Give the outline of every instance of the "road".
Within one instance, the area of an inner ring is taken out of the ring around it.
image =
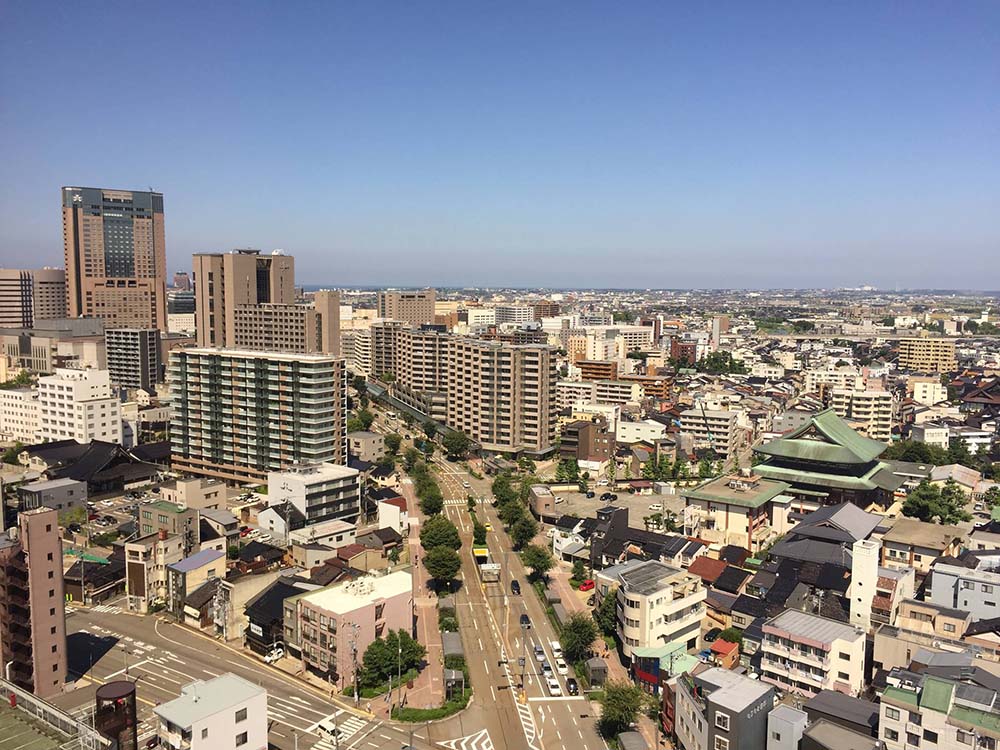
[[[70,676],[78,687],[52,701],[64,709],[83,716],[91,710],[97,685],[126,678],[137,682],[141,744],[155,733],[154,706],[177,697],[182,686],[196,680],[206,680],[229,671],[268,689],[269,746],[281,750],[337,750],[337,744],[315,727],[321,720],[335,721],[341,731],[339,750],[397,750],[411,741],[409,731],[386,724],[352,708],[332,702],[323,692],[256,659],[156,616],[145,617],[123,613],[120,604],[108,604],[93,608],[70,608],[67,617]],[[423,739],[427,728],[418,725],[413,744],[419,750],[434,747]]]

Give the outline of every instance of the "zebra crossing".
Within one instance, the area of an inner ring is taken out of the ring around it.
[[[487,729],[484,729],[479,732],[465,737],[439,742],[438,744],[451,750],[494,750],[495,747]]]
[[[117,605],[105,604],[101,604],[91,607],[92,611],[96,612],[112,614],[121,614],[123,611],[122,607]]]
[[[338,711],[310,728],[309,732],[314,730],[321,735],[321,739],[313,745],[313,750],[336,750],[337,744],[332,737],[326,734],[319,728],[319,724],[329,724],[334,723],[334,716],[339,741],[342,742],[347,741],[369,724],[366,720],[342,710]]]

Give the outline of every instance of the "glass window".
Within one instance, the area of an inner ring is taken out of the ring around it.
[[[238,747],[246,744],[248,740],[248,733],[244,732],[236,736],[235,741],[235,745]]]
[[[235,717],[235,722],[239,723],[247,719],[247,708],[243,708],[236,712]]]
[[[730,719],[729,715],[719,712],[717,712],[715,716],[715,726],[721,729],[728,731],[730,727]]]

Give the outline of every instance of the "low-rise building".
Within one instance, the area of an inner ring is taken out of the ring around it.
[[[348,450],[349,456],[371,463],[378,462],[385,454],[384,436],[379,433],[367,431],[355,431],[347,433]]]
[[[127,606],[130,611],[147,614],[152,606],[166,605],[168,590],[167,566],[183,559],[185,546],[183,537],[179,535],[171,536],[164,530],[156,533],[148,534],[125,544]]]
[[[766,479],[752,474],[748,476],[726,476],[708,481],[696,487],[682,492],[686,504],[683,514],[684,534],[722,545],[737,545],[755,554],[789,529],[788,514],[792,498],[784,494],[791,486],[784,482]]]
[[[19,486],[17,490],[20,510],[28,510],[41,507],[51,508],[59,512],[71,511],[84,508],[88,497],[87,483],[67,478],[44,481],[38,481]]]
[[[894,522],[891,529],[882,537],[882,556],[881,565],[888,568],[914,567],[919,577],[927,574],[934,560],[942,555],[951,556],[958,554],[966,534],[965,530],[957,526],[935,524],[906,517],[898,517]]]
[[[925,595],[927,601],[940,606],[968,612],[974,621],[1000,617],[1000,555],[966,555],[963,561],[955,560],[948,562],[940,560],[933,565]]]
[[[268,709],[267,690],[229,672],[206,681],[198,680],[183,686],[179,697],[167,702],[156,705],[153,710],[158,720],[157,733],[161,746],[170,750],[266,750],[268,746]]]
[[[325,463],[297,466],[285,471],[268,473],[268,508],[259,515],[260,525],[283,538],[291,531],[328,520],[338,520],[354,523],[359,517],[361,510],[362,477],[359,471],[346,466]]]
[[[159,488],[159,495],[162,500],[185,508],[202,509],[225,509],[227,504],[227,487],[225,483],[219,480],[199,477],[186,477],[162,484]]]
[[[797,610],[786,610],[763,624],[762,661],[762,679],[785,690],[811,696],[826,688],[856,696],[862,691],[864,684],[864,668],[865,634],[863,630],[844,623]]]
[[[676,680],[674,728],[680,747],[684,750],[758,750],[765,747],[768,735],[768,715],[774,704],[774,688],[759,681],[719,667],[714,667],[699,672],[683,674]]]

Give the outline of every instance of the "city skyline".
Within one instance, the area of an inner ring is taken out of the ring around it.
[[[994,196],[1000,192],[997,6],[966,4],[959,12],[913,3],[904,10],[875,7],[705,10],[636,6],[625,16],[593,6],[498,13],[455,5],[428,9],[310,8],[290,16],[252,5],[236,18],[219,6],[199,12],[197,33],[190,33],[190,12],[154,8],[147,16],[159,29],[153,42],[129,33],[130,20],[110,13],[26,6],[8,10],[0,60],[6,138],[0,148],[8,175],[0,205],[0,265],[60,265],[57,192],[62,185],[99,185],[164,193],[168,269],[190,269],[190,255],[239,247],[282,248],[298,258],[302,276],[330,286],[519,286],[526,283],[563,288],[829,288],[870,284],[882,288],[968,288],[970,267],[988,288],[1000,251]],[[98,96],[65,66],[104,44],[117,60],[143,60],[143,64],[98,66],[97,82],[135,80],[128,97]],[[142,89],[156,101],[142,104]]]

